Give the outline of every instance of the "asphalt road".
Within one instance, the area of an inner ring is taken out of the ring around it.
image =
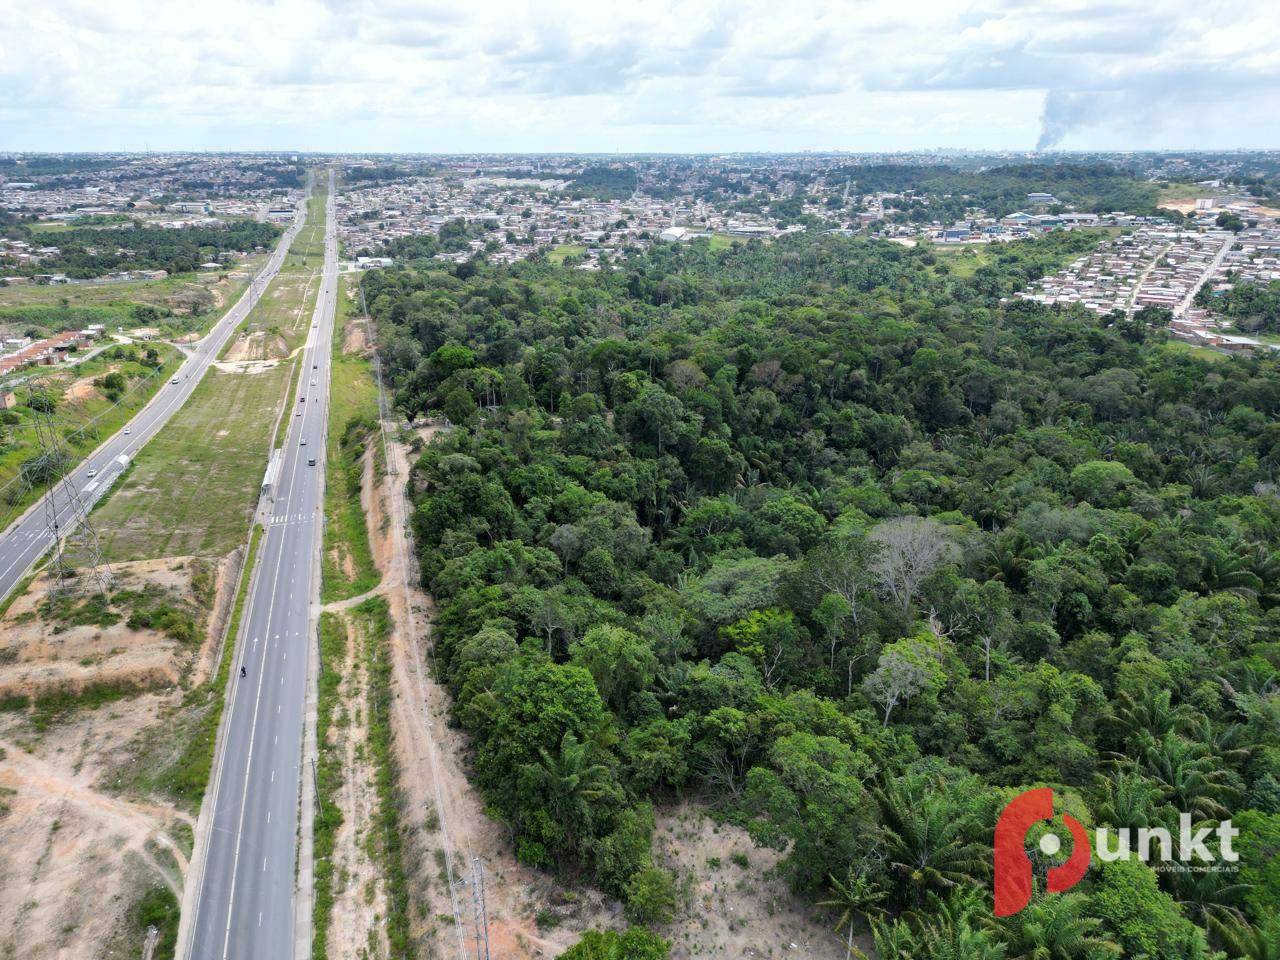
[[[161,429],[192,394],[197,385],[283,263],[291,243],[303,222],[304,201],[300,212],[251,286],[204,338],[198,342],[170,382],[165,383],[135,417],[79,465],[59,484],[0,535],[0,601],[9,595],[36,562],[52,546],[53,537],[47,526],[48,504],[56,505],[59,526],[65,534],[76,515],[67,488],[77,493],[85,510],[91,510],[94,503],[106,492],[136,454]]]
[[[296,844],[308,658],[317,625],[319,555],[322,539],[324,450],[328,405],[331,349],[337,286],[337,254],[331,185],[328,201],[323,275],[294,410],[290,411],[278,477],[244,615],[243,640],[207,805],[207,845],[196,871],[195,905],[184,956],[192,960],[287,960],[293,955]]]

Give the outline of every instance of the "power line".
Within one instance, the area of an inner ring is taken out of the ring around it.
[[[106,594],[114,580],[112,570],[103,558],[98,534],[89,519],[89,510],[70,478],[72,457],[54,422],[52,397],[30,385],[28,405],[32,411],[39,453],[29,463],[24,478],[26,483],[47,482],[49,487],[43,497],[45,526],[52,540],[54,592],[63,593],[71,588],[70,580],[84,582],[68,558],[68,543],[74,546],[71,556],[87,569],[89,578],[100,593]]]

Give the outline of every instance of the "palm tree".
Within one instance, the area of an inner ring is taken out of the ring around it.
[[[1252,558],[1224,552],[1209,552],[1205,557],[1205,565],[1203,575],[1203,582],[1206,589],[1228,591],[1247,598],[1256,597],[1263,589],[1264,585],[1263,581],[1252,568]]]
[[[1159,786],[1165,799],[1179,810],[1191,814],[1194,820],[1222,819],[1230,815],[1224,803],[1234,798],[1238,791],[1226,782],[1226,772],[1202,745],[1187,740],[1170,730],[1160,740],[1147,746],[1142,756],[1142,768]]]
[[[1122,752],[1132,755],[1148,747],[1171,731],[1182,730],[1193,721],[1196,712],[1187,704],[1172,705],[1170,690],[1165,689],[1153,692],[1149,691],[1139,699],[1127,691],[1120,691],[1110,714],[1103,718],[1103,723],[1111,730],[1122,747]]]
[[[553,754],[545,748],[539,748],[540,763],[529,768],[533,781],[540,789],[550,818],[565,829],[568,846],[573,847],[577,838],[590,835],[594,806],[618,795],[618,787],[610,767],[603,759],[604,753],[596,739],[579,740],[571,731],[562,738],[558,754]]]
[[[1264,545],[1256,545],[1250,556],[1250,568],[1263,585],[1258,598],[1265,608],[1273,605],[1280,601],[1280,553],[1270,553]]]
[[[887,960],[1005,960],[1007,947],[994,939],[994,933],[983,927],[975,925],[974,918],[986,909],[978,892],[958,890],[946,899],[930,894],[927,906],[888,923],[880,919],[872,919],[872,932],[877,954]]]
[[[1096,807],[1098,822],[1113,826],[1134,829],[1152,824],[1155,819],[1155,812],[1161,801],[1161,791],[1155,783],[1137,772],[1129,771],[1109,777],[1098,776],[1096,782],[1100,800]]]
[[[1121,956],[1121,947],[1098,932],[1101,920],[1083,914],[1087,902],[1082,895],[1043,896],[1014,916],[1002,922],[993,920],[988,922],[1000,932],[1013,960],[1095,960],[1108,956]]]
[[[842,929],[847,932],[846,959],[854,957],[853,937],[858,915],[870,916],[884,912],[877,904],[885,898],[885,893],[863,875],[857,872],[852,865],[847,868],[846,878],[842,881],[833,876],[829,877],[832,899],[820,902],[818,906],[832,909],[839,912],[834,929],[838,935]]]
[[[1239,917],[1208,917],[1208,927],[1216,943],[1224,949],[1229,956],[1243,960],[1280,960],[1280,913],[1270,918],[1260,926],[1256,927]]]
[[[881,832],[888,864],[908,889],[910,898],[917,903],[930,891],[946,892],[983,874],[986,868],[985,850],[981,844],[965,841],[964,834],[968,819],[958,815],[955,805],[936,792],[925,790],[921,796],[920,785],[899,780],[874,793],[881,812]]]
[[[1179,904],[1193,920],[1204,927],[1212,916],[1225,921],[1243,918],[1239,906],[1240,897],[1253,886],[1249,883],[1227,882],[1228,874],[1212,871],[1187,870],[1174,872],[1171,876],[1174,895]]]

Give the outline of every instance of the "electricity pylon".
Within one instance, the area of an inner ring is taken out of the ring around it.
[[[53,404],[48,396],[33,385],[29,388],[29,402],[39,452],[24,472],[24,482],[34,490],[47,483],[42,499],[45,526],[52,539],[52,592],[67,592],[73,579],[81,583],[92,582],[98,591],[105,594],[113,583],[113,574],[109,565],[103,558],[98,533],[89,518],[89,508],[68,476],[73,458],[53,420]],[[84,572],[79,574],[69,558],[69,554]]]

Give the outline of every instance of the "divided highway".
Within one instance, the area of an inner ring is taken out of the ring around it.
[[[294,409],[290,411],[264,534],[246,605],[235,677],[193,863],[191,911],[184,911],[179,956],[192,960],[287,960],[294,955],[295,872],[308,661],[315,634],[319,592],[319,561],[323,529],[323,478],[332,339],[338,282],[332,172],[326,214],[324,268]]]
[[[267,263],[245,292],[194,349],[170,381],[165,383],[134,418],[66,476],[66,483],[76,491],[87,510],[106,492],[138,451],[156,435],[189,398],[212,363],[250,311],[254,302],[281,268],[293,240],[305,221],[306,201],[304,197],[294,221],[275,248]],[[54,543],[46,524],[47,503],[56,505],[59,528],[66,533],[75,513],[61,483],[20,517],[0,537],[0,601],[10,594],[36,562]]]

